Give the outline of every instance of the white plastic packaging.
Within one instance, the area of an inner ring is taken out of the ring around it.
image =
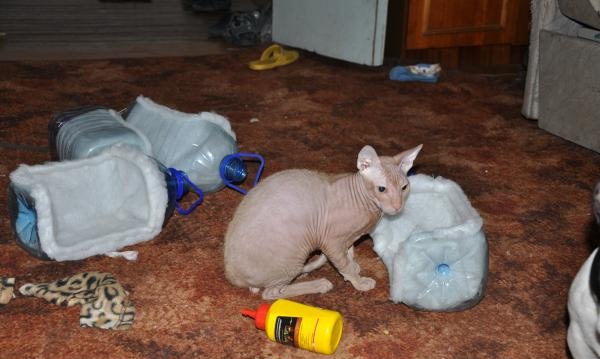
[[[371,234],[375,250],[382,259],[389,272],[390,290],[391,299],[395,302],[402,302],[411,307],[422,310],[441,311],[454,311],[466,309],[476,304],[483,297],[488,271],[488,247],[482,228],[482,219],[472,206],[462,190],[455,182],[441,177],[434,178],[426,175],[415,175],[409,177],[411,191],[403,211],[395,216],[384,216]]]

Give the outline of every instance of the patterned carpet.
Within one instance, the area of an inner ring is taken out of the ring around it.
[[[355,252],[364,274],[377,280],[376,289],[359,293],[329,265],[310,274],[311,278],[325,277],[335,285],[330,293],[297,297],[300,302],[340,311],[344,317],[344,332],[335,358],[568,358],[565,339],[568,320],[565,308],[569,283],[600,237],[591,217],[591,191],[600,176],[600,155],[545,132],[520,116],[523,76],[483,76],[457,72],[445,73],[438,85],[387,81],[389,65],[373,69],[331,60],[305,53],[293,65],[266,72],[251,72],[245,65],[260,52],[250,51],[227,56],[76,62],[5,62],[0,66],[0,186],[7,188],[10,174],[20,163],[35,164],[49,160],[47,122],[53,113],[90,103],[120,110],[140,94],[184,112],[215,111],[230,118],[242,151],[261,153],[267,159],[266,175],[288,168],[308,168],[335,173],[355,171],[356,155],[363,145],[370,144],[381,154],[391,155],[421,143],[425,145],[417,161],[417,172],[449,178],[458,182],[482,217],[490,253],[488,285],[483,300],[470,310],[452,313],[420,312],[388,300],[389,289],[386,268],[375,255],[371,238],[360,241]],[[6,190],[0,193],[0,276],[17,277],[17,287],[24,283],[50,281],[83,271],[111,272],[129,292],[138,312],[132,330],[118,331],[78,328],[79,307],[63,308],[38,299],[19,296],[0,310],[0,358],[29,358],[106,357],[115,358],[315,358],[323,356],[271,342],[239,310],[263,303],[259,296],[228,284],[223,272],[223,235],[242,195],[227,189],[210,195],[194,213],[186,217],[176,214],[156,239],[129,248],[140,251],[137,262],[98,256],[75,262],[45,262],[28,255],[13,240],[6,205]]]

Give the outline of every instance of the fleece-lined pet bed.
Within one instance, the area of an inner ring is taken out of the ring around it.
[[[126,246],[154,238],[161,230],[168,204],[168,194],[164,175],[155,161],[137,149],[127,145],[115,145],[90,158],[63,162],[52,162],[34,166],[22,165],[10,174],[9,204],[12,226],[19,243],[32,254],[40,258],[60,260],[74,260],[114,251]]]
[[[424,175],[409,176],[411,190],[403,212],[394,216],[384,216],[371,234],[374,241],[374,248],[385,264],[389,273],[391,299],[395,302],[401,302],[418,309],[440,311],[462,310],[475,305],[483,295],[488,269],[488,247],[482,228],[482,219],[473,207],[460,187],[453,181],[440,177],[435,178]]]

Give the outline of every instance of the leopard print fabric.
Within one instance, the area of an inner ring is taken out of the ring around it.
[[[14,298],[14,290],[15,278],[0,277],[0,307],[7,304],[10,300]]]
[[[129,299],[129,294],[115,278],[110,273],[92,272],[85,272],[61,279],[51,283],[31,284],[25,284],[19,288],[20,293],[26,296],[34,296],[58,305],[70,307],[76,305],[82,305],[80,313],[80,326],[108,329],[125,330],[131,328],[135,315],[135,309],[133,304]]]

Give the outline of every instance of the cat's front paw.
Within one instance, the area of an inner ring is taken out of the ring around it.
[[[360,277],[359,279],[352,283],[355,288],[360,291],[366,291],[370,290],[374,288],[377,282],[373,279],[368,277]]]

